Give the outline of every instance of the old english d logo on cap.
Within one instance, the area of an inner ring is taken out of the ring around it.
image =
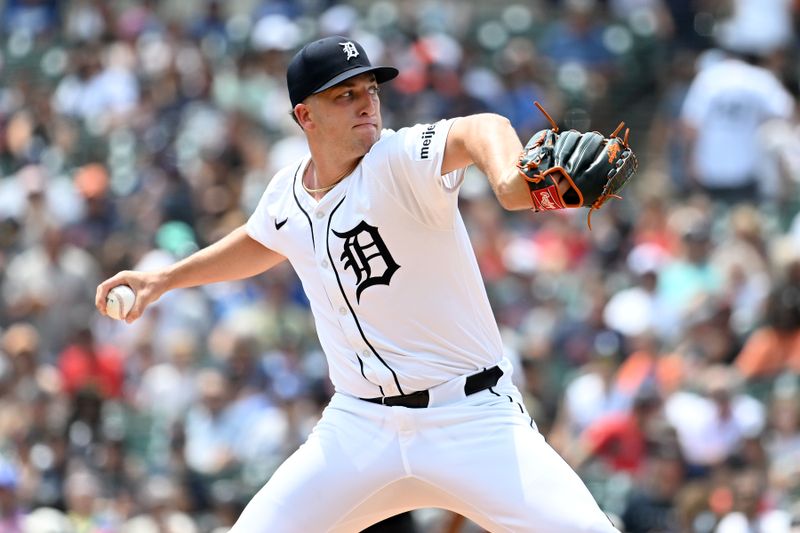
[[[339,43],[343,48],[343,52],[346,54],[346,58],[348,61],[352,58],[358,57],[359,55],[358,51],[352,41],[345,42]]]
[[[287,71],[287,81],[291,102],[293,107],[312,94],[319,93],[348,79],[366,73],[373,73],[378,83],[386,82],[397,76],[398,72],[397,68],[386,66],[373,66],[362,46],[356,41],[340,36],[331,36],[306,44],[290,61]]]

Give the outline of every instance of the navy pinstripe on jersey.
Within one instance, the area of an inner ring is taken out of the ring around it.
[[[350,311],[357,326],[358,330],[364,341],[372,352],[379,360],[391,373],[398,390],[401,395],[405,395],[399,381],[396,373],[380,355],[373,345],[367,338],[360,323],[357,315],[351,304],[343,287],[339,273],[335,266],[336,264],[331,253],[330,248],[331,222],[335,213],[346,199],[346,194],[334,208],[329,215],[326,234],[326,245],[327,253],[342,295]],[[380,393],[383,394],[382,388]]]

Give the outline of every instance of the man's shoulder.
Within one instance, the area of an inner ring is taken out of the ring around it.
[[[381,160],[385,160],[390,154],[396,150],[396,143],[402,139],[401,134],[407,128],[403,128],[399,130],[387,129],[382,130],[379,138],[370,148],[361,165],[369,165],[376,164]]]
[[[273,175],[267,186],[267,192],[274,193],[284,191],[291,190],[295,177],[302,167],[307,157],[306,155],[295,160],[281,168]]]
[[[434,132],[441,128],[446,127],[446,124],[454,119],[443,119],[434,121],[419,123],[401,128],[397,130],[383,128],[380,138],[373,147],[399,140],[417,136],[424,138],[431,135],[431,132]]]
[[[270,206],[280,205],[293,200],[294,186],[295,177],[302,168],[304,163],[307,159],[307,155],[293,161],[281,168],[270,177],[260,197],[258,204],[258,209],[270,209]]]
[[[434,141],[434,137],[442,130],[446,132],[448,120],[441,120],[428,123],[420,123],[395,130],[389,129],[382,130],[380,138],[371,149],[370,153],[376,155],[383,155],[398,148],[411,158],[417,160],[423,160],[431,157],[430,148]]]
[[[402,128],[399,130],[384,128],[381,132],[380,136],[378,140],[372,147],[370,151],[379,150],[398,139],[398,134],[403,132],[409,128]]]

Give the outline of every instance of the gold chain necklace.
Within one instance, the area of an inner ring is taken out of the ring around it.
[[[305,183],[304,179],[301,179],[301,184],[305,191],[310,194],[313,195],[313,194],[326,192],[334,188],[340,182],[352,172],[360,162],[361,158],[359,158],[355,163],[355,164],[334,180],[334,181],[331,185],[315,189],[307,187]],[[311,163],[313,165],[313,159]]]

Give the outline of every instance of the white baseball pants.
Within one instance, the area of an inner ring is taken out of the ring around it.
[[[617,532],[577,475],[545,441],[521,407],[520,393],[504,376],[498,386],[442,405],[425,408],[387,407],[336,393],[309,438],[274,474],[247,506],[230,533],[355,533],[394,514],[418,508],[444,508],[461,514],[493,533],[526,533]]]

